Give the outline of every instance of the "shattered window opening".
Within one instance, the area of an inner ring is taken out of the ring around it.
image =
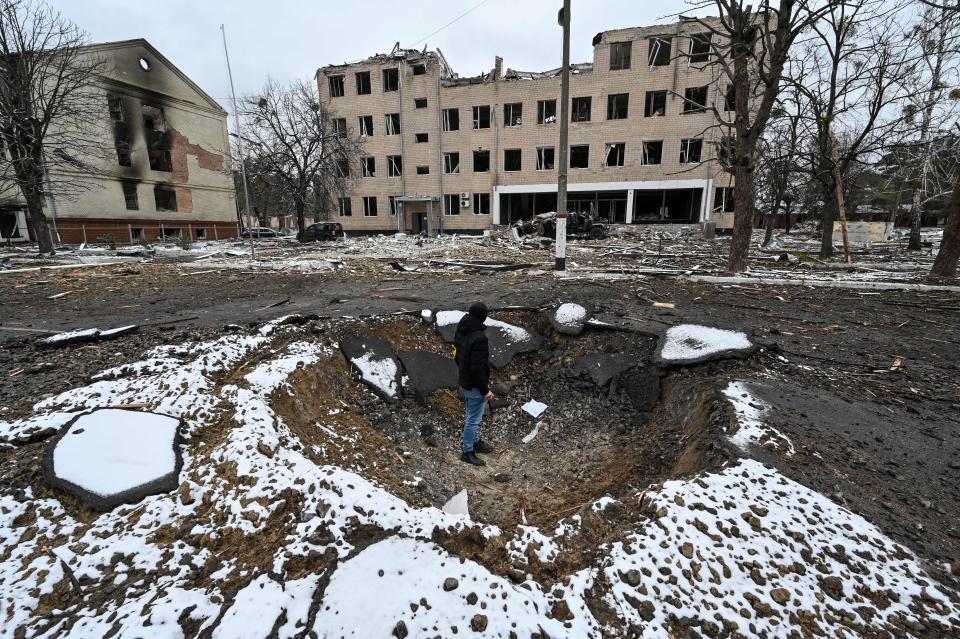
[[[625,150],[625,143],[606,143],[606,149],[605,166],[612,167],[620,167],[624,166]]]
[[[473,153],[473,172],[478,173],[484,173],[489,172],[490,162],[490,150],[475,150]]]
[[[414,102],[416,109],[422,109],[427,108],[428,104],[428,98],[415,98]]]
[[[504,105],[504,127],[518,127],[522,125],[522,103],[509,103]]]
[[[385,135],[397,135],[401,133],[401,124],[400,113],[389,113],[385,115]]]
[[[627,119],[628,115],[629,93],[613,94],[608,95],[608,99],[607,120]]]
[[[117,157],[118,166],[130,167],[132,165],[130,149],[130,144],[126,140],[115,140],[115,146]]]
[[[371,178],[375,177],[376,170],[375,165],[375,157],[365,157],[361,159],[362,167],[362,177],[367,178]]]
[[[416,64],[412,66],[413,71],[413,75],[425,75],[427,72],[426,66],[422,64]]]
[[[504,152],[504,172],[518,172],[522,170],[522,153],[521,149],[506,149]]]
[[[490,128],[491,114],[491,108],[488,104],[481,106],[472,106],[473,118],[473,128],[474,130]]]
[[[685,139],[681,140],[680,164],[684,164],[697,163],[701,161],[702,145],[702,139],[698,138],[694,139]]]
[[[549,170],[553,170],[555,167],[555,148],[551,146],[549,147],[538,147],[537,152],[537,159],[536,170],[540,171]]]
[[[355,75],[357,95],[366,95],[371,93],[371,88],[370,71],[365,72],[357,72]]]
[[[429,133],[415,133],[415,143],[427,143],[429,140]]]
[[[734,191],[733,187],[717,187],[715,191],[713,212],[718,213],[735,213]]]
[[[701,63],[709,61],[711,50],[711,40],[712,36],[711,32],[701,33],[690,35],[689,61],[692,63]]]
[[[341,160],[337,160],[337,169],[339,177],[349,177],[350,173],[350,165],[348,160],[344,159],[339,159]]]
[[[421,165],[416,167],[416,173],[419,175],[428,175],[430,172],[430,167],[426,165]]]
[[[392,196],[388,196],[389,214],[391,216],[396,216],[399,202],[398,204],[397,198],[400,196],[390,195]]]
[[[111,120],[121,122],[125,120],[122,98],[118,96],[108,96],[109,112]]]
[[[328,77],[329,93],[331,98],[336,97],[342,97],[345,92],[345,84],[343,75],[337,75]]]
[[[144,229],[141,227],[130,227],[130,235],[132,240],[135,241],[142,239],[144,236]]]
[[[374,196],[365,196],[362,198],[363,206],[363,213],[364,217],[377,217],[377,198]]]
[[[625,70],[630,69],[631,62],[632,41],[610,43],[610,70]]]
[[[671,57],[672,42],[670,36],[660,36],[648,38],[649,49],[648,66],[665,66],[670,64]]]
[[[387,155],[388,165],[388,177],[402,177],[402,155]]]
[[[587,96],[585,97],[572,97],[571,122],[588,122],[591,120],[592,96]]]
[[[383,80],[383,92],[394,92],[399,90],[399,71],[395,68],[388,69],[384,69],[382,74]]]
[[[166,132],[167,128],[165,120],[164,111],[162,108],[143,104],[142,109],[144,128],[148,131],[158,132],[159,133]]]
[[[122,182],[122,188],[125,201],[126,210],[139,210],[138,193],[136,183],[132,182]]]
[[[460,129],[459,116],[459,108],[448,108],[442,110],[442,121],[443,131],[449,132],[450,131],[456,131]]]
[[[374,135],[373,126],[373,115],[363,115],[358,117],[359,125],[359,135],[362,137],[371,137]]]
[[[444,195],[444,215],[460,215],[460,205],[459,194],[455,193]]]
[[[177,212],[177,207],[176,194],[173,189],[157,185],[154,189],[155,205],[157,212]]]
[[[207,229],[203,228],[196,228],[195,231],[195,238],[199,240],[206,239],[207,237]]]
[[[444,174],[460,174],[460,161],[458,152],[452,152],[450,153],[444,153],[443,158]]]
[[[662,161],[663,140],[658,140],[656,141],[646,141],[642,142],[641,157],[640,165],[659,165]]]
[[[333,118],[331,121],[332,128],[332,132],[336,135],[341,135],[346,133],[346,118]]]
[[[736,111],[735,89],[735,85],[731,84],[727,88],[725,92],[724,99],[724,110],[729,112]]]
[[[165,149],[158,149],[152,148],[148,150],[149,163],[151,170],[163,172],[172,172],[172,167],[170,151]],[[129,166],[129,156],[128,154],[127,161],[128,163],[124,166]]]
[[[352,217],[352,207],[350,198],[346,197],[339,197],[338,200],[338,215],[341,217]]]
[[[685,89],[684,96],[684,101],[682,113],[686,114],[695,113],[703,113],[707,102],[708,90],[707,86],[701,87],[689,87]]]
[[[551,100],[544,100],[538,101],[538,124],[553,124],[557,122],[556,111],[556,99]]]
[[[160,236],[160,240],[180,240],[182,237],[182,229],[176,228],[165,227],[161,229]]]
[[[486,215],[490,213],[490,193],[475,193],[473,197],[474,201],[474,215]]]
[[[589,145],[572,145],[570,148],[570,168],[584,169],[588,168],[589,162]]]
[[[645,103],[645,117],[665,116],[667,90],[660,90],[658,91],[647,91]]]

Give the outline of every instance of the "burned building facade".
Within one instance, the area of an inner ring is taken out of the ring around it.
[[[353,172],[352,188],[335,202],[329,215],[352,231],[477,231],[556,210],[560,79],[559,69],[533,73],[504,70],[500,57],[491,72],[464,79],[455,74],[441,52],[398,49],[354,63],[321,67],[316,74],[319,92],[336,119],[335,128],[363,137],[365,154],[358,166],[341,168]],[[731,116],[730,84],[710,61],[711,47],[702,25],[686,21],[677,24],[606,31],[595,36],[592,63],[570,65],[569,211],[591,211],[613,223],[691,224],[711,220],[721,228],[733,226],[732,177],[715,162],[718,144],[724,135],[711,106]]]
[[[105,61],[105,73],[98,81],[96,90],[102,93],[102,154],[82,159],[96,170],[71,175],[52,175],[53,183],[70,183],[70,194],[56,194],[45,203],[48,221],[60,241],[68,243],[92,242],[110,237],[119,243],[165,239],[211,239],[237,236],[237,213],[231,173],[226,111],[144,39],[89,45],[88,53]],[[7,190],[7,200],[0,203],[5,227],[24,240],[27,231],[22,204]]]

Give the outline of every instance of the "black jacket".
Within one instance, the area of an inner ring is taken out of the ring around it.
[[[467,313],[459,322],[454,339],[454,343],[456,347],[456,360],[459,371],[458,379],[460,387],[467,389],[477,388],[485,395],[489,390],[489,348],[488,341],[485,331],[486,327],[482,321]]]

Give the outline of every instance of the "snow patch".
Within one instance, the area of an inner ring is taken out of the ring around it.
[[[762,446],[769,446],[777,450],[783,450],[787,456],[795,455],[795,449],[789,438],[777,430],[764,423],[763,417],[770,408],[767,404],[753,395],[743,382],[733,381],[723,391],[724,396],[730,401],[736,413],[738,424],[737,431],[730,436],[730,440],[742,450],[747,451],[751,444]]]
[[[579,304],[571,303],[564,303],[557,308],[554,316],[556,321],[567,326],[576,326],[583,322],[587,316],[587,309]]]
[[[666,330],[665,341],[660,354],[661,359],[668,362],[681,362],[693,360],[725,352],[749,349],[753,346],[745,334],[741,332],[691,324],[681,324]]]
[[[363,380],[369,384],[374,386],[390,397],[395,397],[397,392],[396,379],[398,369],[395,361],[389,358],[378,359],[374,357],[372,353],[366,353],[360,357],[350,360],[360,373]]]

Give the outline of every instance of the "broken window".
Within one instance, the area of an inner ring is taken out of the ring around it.
[[[349,177],[350,173],[350,165],[348,160],[344,159],[339,159],[341,160],[337,160],[337,169],[339,177]]]
[[[572,100],[571,122],[589,122],[591,118],[592,99],[589,95],[585,97],[574,97]]]
[[[355,74],[356,86],[357,95],[366,95],[371,93],[371,83],[370,72],[359,72]]]
[[[416,109],[422,109],[427,108],[428,104],[427,98],[415,98],[414,102]]]
[[[147,131],[160,132],[165,132],[167,128],[163,109],[158,107],[149,106],[144,104],[142,108],[144,127]]]
[[[144,237],[144,229],[141,227],[131,227],[130,230],[131,241],[138,241]]]
[[[553,170],[555,167],[555,151],[554,147],[538,147],[537,152],[537,159],[536,170]]]
[[[195,229],[195,239],[201,240],[207,238],[207,229],[203,228],[199,228]]]
[[[371,178],[375,177],[376,170],[375,165],[375,157],[365,157],[361,158],[362,172],[362,177],[367,178]]]
[[[341,97],[345,94],[344,85],[344,75],[336,75],[328,77],[329,92],[331,98],[336,97]]]
[[[128,167],[132,166],[131,165],[130,143],[124,140],[119,139],[115,140],[115,145],[117,156],[118,165]]]
[[[150,148],[148,151],[149,162],[151,170],[167,172],[171,172],[172,168],[170,150]],[[127,161],[128,163],[124,166],[129,166],[129,156],[128,154]]]
[[[124,121],[124,114],[122,98],[118,96],[108,96],[108,105],[110,118],[114,121]]]
[[[570,147],[570,168],[588,168],[589,160],[589,145],[574,145]]]
[[[459,130],[459,108],[448,108],[442,110],[442,125],[443,131],[455,131]]]
[[[340,217],[352,217],[352,207],[350,198],[346,197],[339,197],[338,200],[338,213]]]
[[[736,111],[735,89],[735,85],[730,84],[727,88],[725,92],[724,99],[724,111]]]
[[[377,198],[374,196],[364,196],[362,199],[364,217],[373,217],[377,216]]]
[[[690,40],[689,59],[691,63],[701,63],[709,61],[711,50],[711,32],[690,35]]]
[[[460,203],[459,194],[453,193],[444,195],[444,215],[460,215]]]
[[[331,121],[332,131],[335,135],[346,134],[346,118],[333,118]]]
[[[684,164],[697,163],[701,161],[702,145],[702,139],[696,138],[698,139],[685,139],[681,140],[680,164]]]
[[[625,143],[607,143],[606,146],[605,166],[612,167],[620,167],[624,166],[625,150]]]
[[[630,69],[631,61],[632,42],[629,41],[625,42],[610,43],[610,70],[623,70]]]
[[[135,182],[123,182],[122,186],[126,209],[129,210],[139,210],[137,186]]]
[[[626,119],[628,116],[628,111],[629,93],[621,94],[610,94],[608,98],[607,120]]]
[[[402,177],[402,155],[387,155],[388,165],[388,177]]]
[[[177,212],[177,207],[176,194],[174,190],[170,188],[158,186],[154,190],[155,202],[156,210],[166,212]]]
[[[359,133],[361,137],[372,137],[374,133],[373,128],[373,115],[362,115],[358,117],[359,127]]]
[[[504,105],[504,127],[514,127],[521,126],[522,122],[522,103],[509,103]]]
[[[416,64],[412,66],[413,75],[425,75],[427,71],[425,65],[421,64]]]
[[[388,196],[389,212],[389,216],[396,216],[397,214],[399,204],[397,200],[398,196]]]
[[[716,213],[733,213],[735,210],[734,195],[734,191],[732,187],[717,187],[715,191],[713,210]]]
[[[473,197],[474,203],[474,214],[479,215],[485,215],[490,213],[490,193],[475,193]]]
[[[415,133],[415,143],[427,143],[429,140],[429,133]]]
[[[671,38],[668,36],[653,37],[648,39],[649,50],[648,63],[651,66],[665,66],[670,64],[672,52],[671,51]]]
[[[491,112],[491,108],[488,104],[481,106],[475,106],[472,108],[473,114],[473,130],[490,128]]]
[[[399,113],[390,113],[385,115],[385,135],[397,135],[401,133],[401,121]]]
[[[180,240],[182,237],[182,229],[178,228],[163,227],[160,231],[159,236],[161,240]]]
[[[398,91],[399,87],[399,69],[391,68],[389,69],[384,69],[382,73],[383,79],[383,88],[384,92],[391,92]]]
[[[521,149],[506,149],[504,152],[504,172],[517,172],[522,170],[522,154]]]
[[[142,115],[148,152],[150,170],[168,172],[172,171],[172,167],[169,146],[169,138],[167,134],[167,126],[163,109],[142,103]]]
[[[645,117],[664,116],[665,114],[667,91],[665,90],[647,91],[645,105]]]
[[[646,141],[642,142],[641,155],[640,161],[641,165],[658,165],[662,163],[662,157],[663,143],[662,139],[657,141]]]
[[[490,154],[489,150],[475,150],[473,153],[473,171],[476,173],[482,173],[489,172],[490,162]]]
[[[722,137],[716,144],[716,152],[717,158],[721,165],[725,167],[731,167],[733,158],[735,153],[736,139],[735,135],[727,135]]]
[[[542,100],[538,102],[538,124],[551,124],[556,123],[557,119],[556,114],[556,100]]]
[[[707,102],[708,87],[704,86],[702,87],[689,87],[685,89],[684,96],[684,101],[682,113],[686,114],[693,113],[701,113],[705,111],[705,106]]]
[[[460,161],[458,152],[443,153],[443,165],[445,174],[460,174]]]
[[[422,165],[416,167],[416,173],[419,175],[427,175],[431,172],[429,166]]]

